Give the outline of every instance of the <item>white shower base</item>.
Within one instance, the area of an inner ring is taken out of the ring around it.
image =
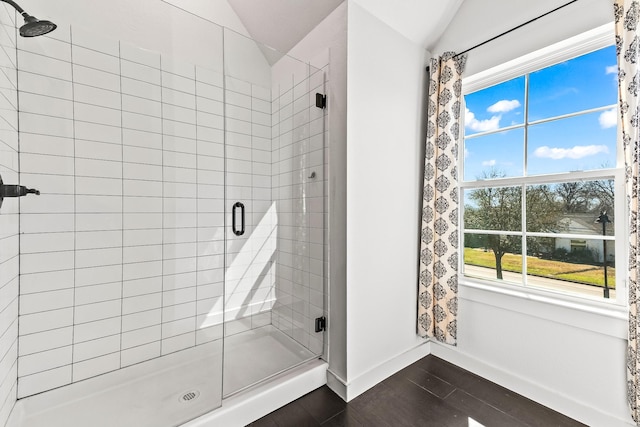
[[[227,337],[225,339],[223,382],[223,392],[226,397],[256,383],[261,380],[272,376],[306,361],[317,357],[307,349],[271,325]]]
[[[270,325],[225,338],[225,353],[223,358],[221,341],[211,343],[156,359],[21,400],[17,404],[9,424],[22,427],[97,427],[128,426],[143,427],[178,426],[202,416],[188,425],[221,425],[213,421],[219,411],[226,417],[225,427],[234,425],[232,420],[237,419],[239,425],[245,425],[249,411],[243,405],[243,394],[254,400],[254,416],[258,417],[297,397],[322,385],[322,375],[318,376],[318,367],[324,365],[309,351]],[[303,391],[298,383],[291,397],[269,398],[270,382],[251,387],[257,382],[270,377],[275,384],[305,374],[305,361],[310,369],[316,369],[314,379],[305,383]],[[180,401],[180,397],[192,390],[199,396],[186,402]],[[215,411],[216,402],[220,402],[222,392],[226,396],[222,410]],[[222,359],[224,358],[223,391],[219,385]],[[282,372],[296,366],[301,366],[291,375]],[[238,407],[245,414],[233,415],[233,407]],[[264,405],[271,400],[275,406],[269,408]],[[263,395],[263,403],[254,399]]]

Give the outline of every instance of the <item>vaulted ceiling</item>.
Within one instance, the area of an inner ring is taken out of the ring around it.
[[[228,0],[229,4],[239,17],[252,38],[257,41],[284,53],[288,52],[339,5],[345,0]]]
[[[345,0],[227,0],[236,13],[252,38],[281,52],[287,52]],[[353,0],[376,17],[412,41],[427,48],[437,40],[458,9],[463,0]]]
[[[438,39],[464,0],[353,0],[373,15],[409,39],[427,49]]]

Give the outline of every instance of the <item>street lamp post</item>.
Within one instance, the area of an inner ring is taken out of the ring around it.
[[[604,274],[604,298],[609,298],[609,292],[607,270],[607,248],[606,241],[607,240],[603,239],[603,252]],[[600,215],[595,222],[602,224],[602,235],[605,236],[606,234],[606,224],[611,222],[606,214],[606,211],[602,211]]]

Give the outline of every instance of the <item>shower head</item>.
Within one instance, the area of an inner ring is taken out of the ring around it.
[[[39,20],[25,12],[21,7],[11,0],[0,0],[1,1],[9,4],[13,7],[23,16],[25,23],[19,30],[20,35],[23,37],[33,37],[46,34],[56,29],[56,24],[45,20]]]
[[[43,35],[49,33],[57,28],[56,24],[46,20],[39,20],[35,17],[31,16],[24,12],[22,14],[26,23],[20,27],[19,32],[22,37],[33,37]]]

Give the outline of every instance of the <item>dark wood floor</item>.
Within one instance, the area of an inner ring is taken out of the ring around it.
[[[314,391],[258,420],[250,425],[255,427],[356,426],[460,426],[468,427],[480,425],[517,427],[522,426],[582,426],[578,422],[434,356],[428,356],[397,373],[351,401],[346,403],[325,386]]]

